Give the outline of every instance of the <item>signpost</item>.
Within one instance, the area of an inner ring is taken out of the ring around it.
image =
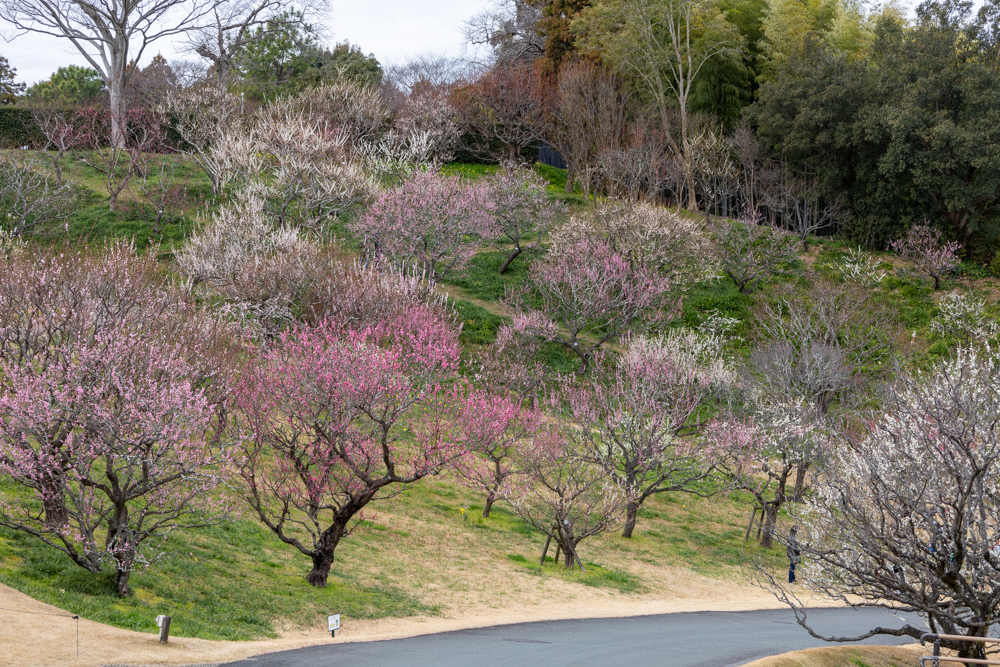
[[[331,637],[335,637],[335,631],[340,629],[340,614],[328,615],[328,628],[331,633]]]
[[[159,639],[161,644],[166,644],[168,640],[171,617],[163,615],[156,616],[156,624],[160,629]]]

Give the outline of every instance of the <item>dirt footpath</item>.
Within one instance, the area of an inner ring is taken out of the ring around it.
[[[160,645],[152,617],[149,634],[120,629],[83,619],[79,620],[79,659],[76,658],[76,621],[70,618],[0,611],[0,666],[21,667],[131,665],[211,665],[262,653],[326,643],[390,639],[460,629],[529,621],[595,617],[617,617],[690,611],[735,611],[780,607],[773,596],[759,589],[731,581],[711,580],[688,573],[683,586],[645,595],[623,595],[596,588],[573,586],[572,599],[566,600],[567,591],[551,590],[558,603],[547,604],[532,600],[496,608],[445,609],[442,616],[370,620],[346,620],[343,628],[333,640],[323,628],[286,630],[280,638],[247,642],[219,641],[172,637],[167,645]],[[0,608],[60,614],[67,613],[0,584]],[[552,578],[546,583],[555,589],[570,585]]]

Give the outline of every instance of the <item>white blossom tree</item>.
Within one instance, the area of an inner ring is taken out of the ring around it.
[[[997,482],[1000,465],[1000,387],[995,380],[1000,369],[1000,356],[988,349],[979,352],[963,350],[928,373],[902,378],[887,394],[882,411],[857,424],[857,432],[844,432],[841,444],[817,483],[817,493],[793,514],[803,527],[799,538],[804,564],[799,580],[806,588],[854,607],[876,607],[920,613],[934,633],[984,638],[1000,620],[1000,509]],[[830,641],[854,641],[877,635],[920,637],[924,630],[907,625],[896,628],[877,627],[857,637],[825,637],[811,629],[800,598],[759,567],[756,580],[767,586],[794,609],[798,620],[812,635]],[[942,646],[957,651],[960,658],[986,658],[984,644],[943,639]]]

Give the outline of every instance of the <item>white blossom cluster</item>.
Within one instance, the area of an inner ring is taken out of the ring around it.
[[[880,260],[858,248],[851,248],[838,266],[840,273],[846,280],[864,285],[871,285],[881,283],[888,274],[880,268],[881,264]]]
[[[958,291],[943,294],[938,304],[939,314],[931,323],[930,328],[941,337],[956,339],[967,345],[976,342],[988,340],[996,336],[1000,329],[1000,325],[995,318],[986,313],[986,300]]]
[[[861,432],[847,436],[818,480],[815,493],[794,515],[805,528],[805,565],[803,579],[811,589],[845,601],[849,597],[871,607],[885,605],[921,612],[940,633],[965,634],[1000,621],[1000,612],[993,597],[1000,584],[1000,491],[997,481],[1000,470],[1000,429],[996,426],[1000,407],[1000,356],[987,346],[977,351],[964,349],[924,376],[905,378],[890,392],[882,412],[861,424]]]

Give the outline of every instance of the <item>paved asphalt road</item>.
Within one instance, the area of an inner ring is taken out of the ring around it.
[[[547,621],[456,631],[396,640],[335,644],[268,654],[229,664],[223,667],[378,667],[392,666],[479,667],[521,666],[560,667],[622,666],[735,667],[764,656],[827,644],[810,636],[796,623],[790,609],[742,612],[696,612],[626,618]],[[822,634],[855,635],[879,626],[900,627],[906,622],[919,628],[920,622],[916,615],[906,614],[904,621],[882,610],[823,609],[809,612],[810,625]],[[913,640],[882,636],[864,643],[897,644]]]

